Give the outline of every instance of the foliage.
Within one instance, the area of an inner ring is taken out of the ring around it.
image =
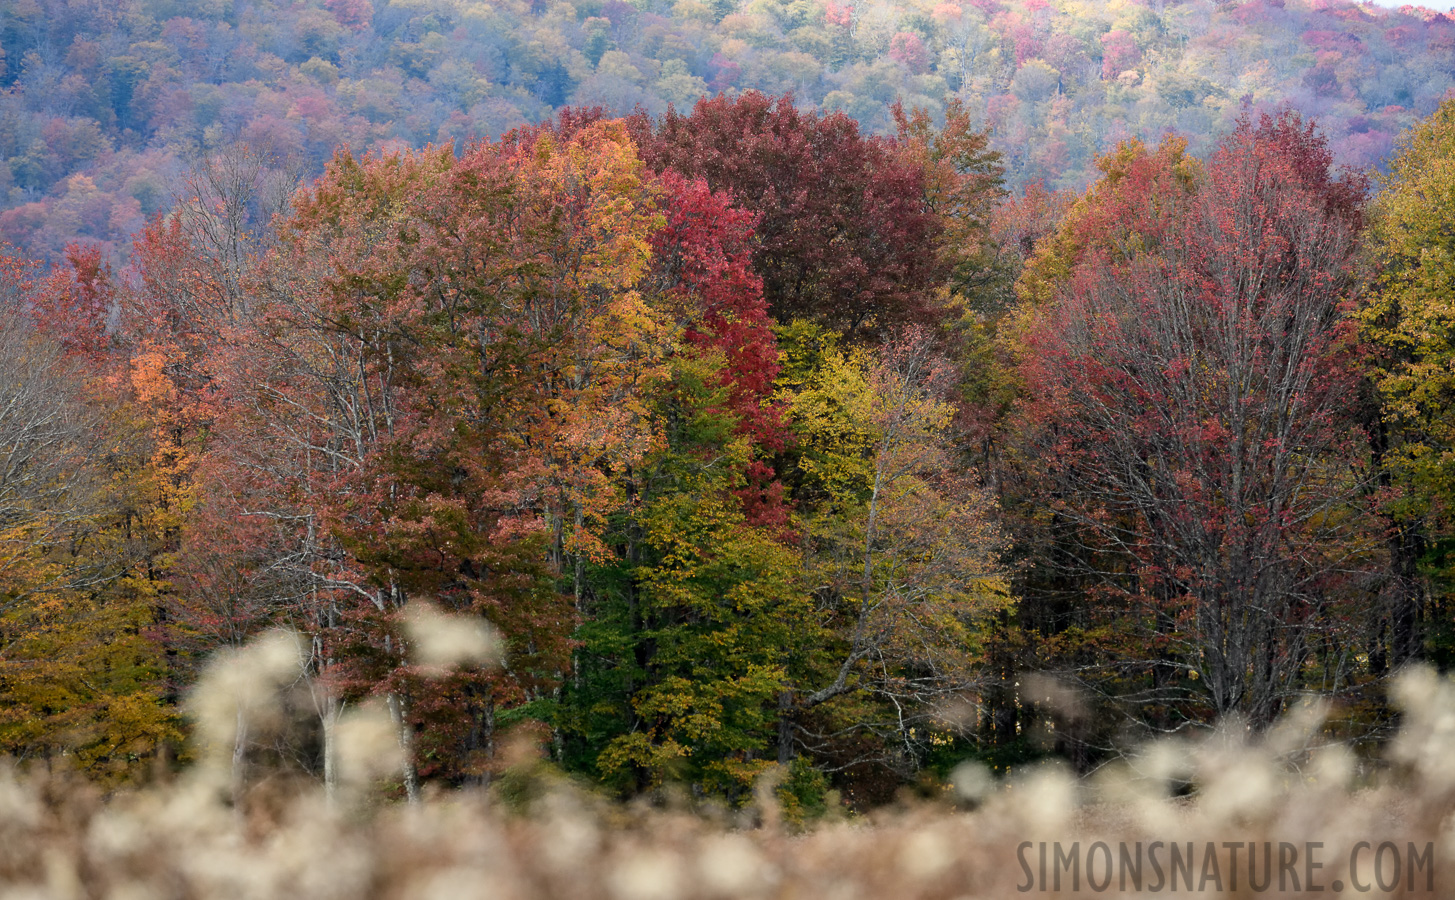
[[[954,375],[925,332],[912,328],[873,354],[837,349],[835,340],[807,322],[790,327],[784,380],[798,441],[793,493],[805,508],[809,574],[826,636],[812,663],[798,674],[789,706],[799,746],[847,767],[866,751],[895,769],[916,765],[895,747],[911,748],[928,739],[937,715],[936,704],[972,685],[980,623],[1008,600],[999,559],[1003,544],[994,520],[995,502],[953,459],[949,441],[953,408],[944,398]],[[850,749],[868,737],[868,748]]]
[[[240,142],[284,170],[317,176],[340,144],[362,151],[486,140],[570,106],[604,106],[611,115],[688,109],[703,95],[755,90],[774,96],[791,91],[805,109],[846,112],[868,133],[894,134],[893,102],[930,110],[937,123],[953,113],[956,97],[1004,158],[1013,187],[1044,180],[1051,188],[1079,190],[1096,177],[1094,160],[1130,137],[1153,142],[1170,130],[1188,136],[1194,154],[1205,155],[1250,103],[1257,112],[1291,104],[1324,123],[1339,163],[1375,165],[1392,150],[1395,133],[1433,111],[1451,87],[1452,19],[1429,8],[1270,0],[1231,6],[1200,0],[1164,5],[1017,0],[854,2],[807,0],[567,3],[331,0],[301,4],[126,0],[104,7],[88,0],[15,0],[0,26],[0,237],[48,260],[59,260],[70,242],[96,243],[114,258],[126,254],[130,237],[185,194],[184,171]]]
[[[103,329],[110,284],[95,255],[73,248],[69,265],[39,280],[13,259],[4,259],[6,294],[0,320],[0,553],[0,746],[17,757],[53,760],[69,756],[87,775],[112,784],[132,778],[178,737],[175,709],[166,702],[172,675],[161,629],[166,618],[165,585],[153,575],[162,540],[156,529],[161,503],[146,434],[128,397],[108,384]]]
[[[252,770],[268,761],[324,783],[334,801],[360,789],[350,737],[366,718],[399,767],[396,788],[415,801],[433,784],[488,785],[537,743],[552,759],[507,779],[524,806],[561,770],[619,793],[769,803],[792,822],[889,801],[908,783],[928,793],[965,753],[1008,767],[1054,751],[1089,770],[1140,729],[1178,730],[1233,715],[1263,730],[1303,691],[1339,695],[1365,726],[1386,721],[1385,674],[1423,654],[1441,658],[1449,544],[1445,289],[1447,107],[1411,136],[1371,211],[1361,174],[1336,169],[1331,141],[1295,114],[1243,117],[1207,160],[1196,157],[1200,135],[1123,143],[1096,163],[1102,178],[1080,196],[1039,184],[1004,190],[1005,138],[980,130],[974,98],[885,106],[894,134],[876,136],[842,112],[737,90],[661,116],[576,106],[495,139],[333,154],[321,177],[298,189],[309,160],[246,142],[217,142],[193,161],[167,214],[143,227],[119,271],[99,244],[66,246],[54,265],[0,257],[0,636],[0,744],[29,759],[69,758],[110,784],[134,778],[176,742],[179,695],[205,659],[257,659],[304,727],[281,731],[225,684],[192,705],[199,728],[228,723],[196,760],[244,804]],[[579,19],[594,68],[577,86],[617,103],[645,92],[665,54],[656,89],[691,92],[695,47],[673,42],[672,21],[734,34],[733,60],[788,52],[752,31],[767,20],[862,76],[891,65],[902,79],[936,79],[947,28],[974,46],[987,16],[1009,31],[1007,101],[1056,113],[1114,56],[1105,91],[1132,92],[1171,58],[1156,49],[1173,10],[1140,9],[1068,43],[1049,7],[1033,20],[992,4],[898,19],[863,5],[819,10],[801,3],[674,7],[671,17],[617,2],[576,10],[346,3],[199,13],[167,33],[295,17],[310,90],[344,90],[376,29],[398,32],[369,77],[395,67],[427,91],[491,92],[449,56],[512,15]],[[562,44],[530,50],[543,109],[567,101]],[[1145,88],[1184,112],[1224,96],[1185,72]],[[765,76],[714,51],[714,83]],[[138,103],[158,48],[134,49],[138,79],[126,103]]]
[[[1329,152],[1308,125],[1289,115],[1243,123],[1201,172],[1185,168],[1174,145],[1153,154],[1133,145],[1105,164],[1108,176],[1068,217],[1058,237],[1025,272],[1027,296],[1045,299],[1029,313],[1022,364],[1025,450],[1043,466],[1050,515],[1075,528],[1088,589],[1135,600],[1124,612],[1147,616],[1149,645],[1130,652],[1150,665],[1153,690],[1171,689],[1182,671],[1216,714],[1242,713],[1258,726],[1271,722],[1289,695],[1305,687],[1306,662],[1324,647],[1346,647],[1361,592],[1347,574],[1378,567],[1370,553],[1376,534],[1359,502],[1367,478],[1347,298],[1355,283],[1362,182],[1332,175]]]
[[[801,566],[794,551],[780,544],[771,532],[748,523],[735,490],[741,487],[746,441],[729,439],[731,421],[712,410],[720,396],[710,356],[705,363],[683,363],[674,382],[667,450],[645,461],[635,491],[641,510],[632,516],[633,545],[624,552],[629,569],[632,631],[617,638],[630,643],[638,672],[630,702],[633,727],[608,743],[596,763],[608,777],[638,770],[647,784],[659,783],[667,772],[714,793],[741,799],[773,760],[768,751],[776,737],[777,702],[791,661],[813,637],[811,602],[799,583]]]
[[[1418,564],[1431,568],[1442,608],[1449,580],[1450,502],[1452,491],[1450,393],[1451,322],[1447,303],[1455,270],[1449,224],[1455,214],[1450,152],[1455,136],[1455,107],[1447,102],[1405,136],[1373,209],[1370,245],[1379,267],[1374,289],[1367,294],[1359,312],[1362,338],[1370,349],[1369,367],[1379,394],[1380,426],[1375,432],[1397,492],[1385,499],[1392,522],[1391,550],[1398,561],[1388,592],[1389,663],[1396,666],[1418,653],[1425,599]],[[1431,624],[1438,630],[1439,613]]]
[[[935,252],[946,220],[932,207],[925,165],[888,140],[861,136],[857,124],[841,113],[821,115],[798,110],[789,95],[775,99],[749,91],[734,99],[720,97],[700,102],[688,116],[670,110],[654,127],[639,115],[635,124],[644,159],[654,168],[701,178],[758,216],[755,264],[772,315],[782,323],[805,316],[854,334],[884,334],[900,324],[933,320],[933,292],[945,275]]]

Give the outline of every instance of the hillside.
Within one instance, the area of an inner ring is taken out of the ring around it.
[[[843,109],[872,131],[888,131],[893,99],[938,112],[957,94],[1004,154],[1010,183],[1079,188],[1091,181],[1093,159],[1127,137],[1155,138],[1172,129],[1190,137],[1192,153],[1203,154],[1243,108],[1292,106],[1321,123],[1339,164],[1376,165],[1391,151],[1395,134],[1432,111],[1455,83],[1455,19],[1415,6],[1393,11],[1335,0],[1169,3],[970,0],[964,3],[789,0],[533,0],[311,0],[289,3],[270,0],[14,0],[0,9],[0,238],[36,255],[57,258],[67,242],[83,240],[123,253],[128,237],[169,205],[188,160],[238,141],[310,178],[341,144],[360,149],[489,138],[573,104],[658,113],[716,91],[793,92],[800,107]]]

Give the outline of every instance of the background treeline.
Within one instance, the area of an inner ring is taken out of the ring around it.
[[[961,97],[977,122],[991,127],[1013,188],[1032,181],[1079,190],[1095,177],[1094,159],[1130,137],[1156,143],[1169,129],[1189,137],[1194,155],[1206,155],[1248,102],[1261,109],[1289,103],[1322,123],[1338,163],[1367,168],[1388,156],[1396,134],[1433,110],[1455,83],[1455,20],[1416,6],[1393,11],[1336,0],[1136,2],[793,0],[576,0],[558,3],[457,0],[196,0],[13,0],[0,8],[0,238],[46,259],[59,259],[67,243],[82,238],[122,254],[149,217],[171,207],[176,180],[197,158],[240,141],[292,171],[315,178],[336,147],[425,146],[497,138],[511,128],[546,119],[567,105],[602,106],[613,114],[688,109],[700,96],[749,89],[794,95],[802,109],[843,110],[875,134],[894,132],[887,106],[898,97],[941,118],[946,97]]]
[[[506,764],[505,735],[537,745],[558,765],[629,796],[672,782],[736,802],[775,765],[790,815],[813,813],[835,787],[853,805],[873,804],[974,754],[1001,768],[1053,752],[1086,769],[1140,738],[1237,716],[1261,730],[1304,695],[1337,700],[1336,728],[1362,741],[1387,727],[1386,677],[1415,657],[1446,662],[1448,635],[1450,292],[1455,103],[1418,125],[1379,185],[1334,164],[1326,139],[1296,115],[1245,117],[1205,160],[1173,136],[1153,148],[1131,141],[1098,162],[1102,178],[1081,196],[1002,192],[999,161],[959,104],[942,121],[895,107],[893,137],[866,136],[851,118],[748,92],[656,118],[580,110],[464,148],[335,157],[322,177],[297,193],[272,164],[241,145],[218,151],[191,173],[183,203],[145,228],[122,272],[79,245],[52,267],[6,257],[0,340],[0,746],[23,759],[69,759],[112,782],[144,773],[180,748],[180,697],[204,660],[278,625],[303,635],[292,702],[317,726],[284,734],[234,730],[234,775],[260,754],[333,783],[342,718],[362,702],[383,702],[407,761],[402,788],[487,782]],[[426,608],[488,619],[504,642],[504,666],[439,669],[412,637]]]

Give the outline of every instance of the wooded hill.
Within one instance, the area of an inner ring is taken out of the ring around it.
[[[889,107],[897,98],[942,120],[948,98],[958,97],[1003,154],[1009,182],[1081,190],[1096,177],[1094,160],[1130,137],[1155,145],[1169,129],[1186,137],[1195,156],[1208,154],[1248,103],[1256,114],[1289,105],[1321,123],[1338,163],[1364,169],[1389,157],[1395,135],[1432,111],[1455,83],[1455,21],[1418,6],[1393,11],[1335,0],[1139,2],[792,0],[535,0],[299,0],[13,0],[0,9],[0,239],[54,261],[72,240],[95,242],[121,255],[149,218],[170,208],[186,172],[199,157],[241,141],[294,176],[316,177],[336,149],[466,143],[547,119],[565,106],[603,106],[611,115],[686,110],[702,95],[753,89],[772,94],[793,93],[801,109],[845,111],[872,133],[894,133]]]

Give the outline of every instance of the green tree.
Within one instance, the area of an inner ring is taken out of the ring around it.
[[[743,799],[755,778],[774,762],[778,701],[792,660],[815,635],[812,600],[802,587],[800,554],[778,541],[769,529],[748,523],[739,495],[753,448],[744,436],[735,434],[735,417],[724,411],[727,390],[717,377],[722,359],[708,355],[678,359],[672,389],[663,402],[668,447],[645,461],[632,489],[640,506],[623,524],[626,544],[618,571],[624,586],[596,628],[591,651],[611,642],[629,652],[613,664],[632,668],[624,732],[611,739],[596,762],[602,774],[637,789],[676,776],[721,796]]]

